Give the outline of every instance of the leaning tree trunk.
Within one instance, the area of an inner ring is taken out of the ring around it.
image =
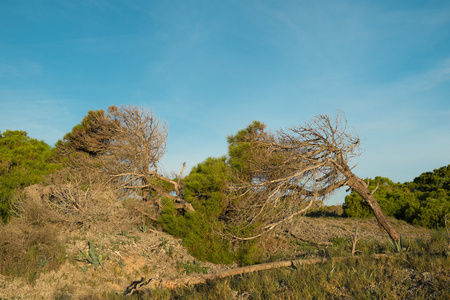
[[[374,197],[372,192],[369,191],[368,186],[364,181],[355,175],[349,170],[349,174],[345,174],[348,179],[347,185],[352,189],[358,193],[370,207],[376,218],[379,223],[388,234],[392,240],[397,241],[400,239],[400,235],[398,233],[388,220],[382,211],[378,203]]]

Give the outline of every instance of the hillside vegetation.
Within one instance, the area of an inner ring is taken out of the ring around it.
[[[384,177],[377,177],[374,179],[369,179],[371,189],[378,187],[374,195],[384,212],[388,215],[408,222],[415,225],[431,228],[445,227],[445,216],[450,214],[450,165],[436,169],[431,172],[426,172],[417,177],[411,182],[399,183],[395,183]],[[358,218],[372,216],[372,214],[369,207],[357,193],[353,192],[345,198],[344,211],[347,216]]]
[[[444,299],[450,296],[450,247],[449,218],[450,166],[422,174],[410,183],[396,184],[386,178],[376,177],[367,186],[387,216],[386,220],[402,237],[398,240],[392,240],[378,218],[373,217],[366,201],[354,192],[347,197],[344,206],[326,207],[321,202],[334,188],[349,182],[332,166],[319,162],[299,170],[295,161],[304,157],[295,139],[290,147],[282,143],[295,138],[287,135],[274,136],[265,131],[265,125],[256,121],[228,138],[229,150],[227,156],[207,158],[184,175],[184,165],[179,174],[168,176],[159,172],[159,162],[165,151],[166,125],[149,111],[134,107],[112,107],[106,111],[92,111],[53,147],[29,137],[22,131],[6,131],[0,134],[0,237],[0,299],[185,299],[353,299],[357,298],[402,299]],[[340,152],[327,144],[326,153]],[[352,141],[349,152],[359,144]],[[288,174],[293,167],[297,178]],[[267,270],[256,272],[256,265]]]

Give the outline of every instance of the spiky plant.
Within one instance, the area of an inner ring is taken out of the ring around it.
[[[78,256],[75,257],[76,260],[90,264],[94,265],[94,269],[97,269],[98,265],[104,267],[102,263],[104,259],[106,259],[109,253],[109,252],[105,254],[104,255],[99,253],[95,248],[94,243],[91,241],[88,242],[89,246],[89,250],[88,252],[84,252],[80,249]]]
[[[391,239],[389,241],[391,248],[392,252],[397,253],[398,253],[402,252],[403,248],[403,242],[402,237],[400,234],[400,239],[397,241]]]

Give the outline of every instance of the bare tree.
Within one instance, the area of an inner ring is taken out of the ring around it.
[[[120,107],[110,106],[108,109],[108,117],[115,126],[113,129],[113,137],[110,141],[107,147],[107,152],[102,161],[106,172],[112,176],[119,184],[121,188],[128,190],[142,190],[142,199],[147,199],[151,184],[156,185],[155,180],[150,180],[158,177],[158,163],[166,152],[167,129],[165,124],[153,115],[151,111],[135,107]]]
[[[150,110],[133,106],[123,107],[109,106],[107,115],[102,111],[90,112],[80,126],[74,128],[59,145],[62,153],[71,160],[73,167],[78,168],[82,167],[105,173],[119,190],[124,194],[139,196],[146,202],[152,193],[164,196],[173,200],[176,208],[193,211],[192,206],[180,197],[179,182],[166,178],[159,173],[159,163],[166,151],[167,131],[166,124],[155,116]],[[176,195],[171,194],[171,190],[175,191]],[[157,199],[157,205],[161,205]],[[184,169],[184,165],[180,175]]]
[[[124,190],[133,191],[141,191],[142,197],[146,201],[151,192],[170,198],[174,201],[175,207],[192,211],[194,210],[192,206],[180,197],[180,190],[178,181],[171,180],[161,175],[158,169],[158,165],[166,151],[167,131],[166,124],[160,120],[149,110],[132,106],[119,108],[112,106],[108,108],[109,117],[112,123],[116,125],[114,129],[114,137],[107,148],[107,155],[104,156],[104,166],[107,172]],[[166,190],[164,186],[168,184],[176,191],[176,195],[171,194],[170,190]]]
[[[339,112],[334,119],[327,115],[320,115],[308,123],[277,132],[277,134],[265,133],[247,137],[253,141],[246,176],[251,175],[251,180],[243,181],[232,189],[239,191],[229,216],[234,228],[239,228],[231,234],[240,239],[251,239],[259,236],[271,230],[283,222],[305,212],[316,201],[322,201],[328,197],[330,193],[341,187],[346,186],[356,191],[368,203],[380,224],[393,240],[399,240],[399,235],[389,222],[381,210],[379,205],[373,196],[374,191],[370,192],[367,184],[352,172],[351,159],[360,154],[358,135],[349,133],[345,116]],[[253,236],[244,236],[249,232],[253,232]]]

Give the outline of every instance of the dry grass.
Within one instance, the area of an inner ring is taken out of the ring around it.
[[[105,292],[122,293],[132,281],[141,276],[168,277],[175,277],[183,273],[180,265],[192,263],[195,259],[189,255],[179,241],[155,229],[152,222],[145,215],[152,212],[147,203],[134,199],[122,201],[110,190],[93,185],[86,187],[81,184],[75,185],[72,180],[62,185],[37,185],[29,187],[16,198],[16,215],[9,224],[0,226],[0,299],[17,297],[33,299],[37,298],[50,299],[54,298],[63,299],[93,299]],[[89,254],[88,240],[92,242],[97,255],[102,255],[102,266],[95,268],[87,261],[78,261],[81,252]],[[209,269],[220,268],[211,264],[201,264]]]
[[[142,295],[140,299],[277,299],[450,299],[450,262],[448,258],[434,255],[427,255],[420,257],[412,255],[403,255],[399,257],[383,259],[354,260],[350,259],[342,263],[329,263],[322,265],[307,265],[297,269],[287,268],[262,272],[216,281],[206,285],[174,291],[167,295],[159,294],[155,291]]]
[[[57,230],[49,225],[41,226],[31,226],[20,221],[22,220],[14,220],[7,225],[0,226],[0,235],[2,238],[0,244],[0,273],[9,276],[25,276],[31,284],[42,272],[54,270],[58,269],[61,264],[65,259],[65,248],[59,238]]]
[[[125,203],[116,199],[114,193],[97,191],[94,196],[75,198],[79,209],[71,208],[70,203],[53,196],[56,192],[44,193],[44,186],[36,186],[36,195],[24,194],[17,204],[19,214],[7,225],[0,226],[0,288],[0,298],[89,299],[122,299],[121,295],[132,282],[141,278],[156,280],[186,276],[187,267],[195,265],[198,269],[214,273],[232,267],[200,262],[188,254],[181,241],[157,230],[154,224],[141,212],[152,213],[151,208],[144,202],[130,200]],[[391,295],[406,295],[408,289],[388,289],[390,283],[400,287],[404,277],[411,282],[410,287],[417,286],[414,295],[422,296],[422,285],[418,283],[421,276],[438,275],[444,281],[430,281],[430,286],[442,287],[442,282],[447,283],[448,274],[439,270],[448,268],[448,258],[436,255],[446,249],[446,232],[435,232],[392,220],[395,226],[404,234],[411,253],[418,250],[435,255],[419,258],[412,256],[404,257],[408,263],[372,262],[345,264],[329,264],[302,268],[297,270],[287,269],[271,271],[229,279],[220,280],[205,286],[174,291],[158,290],[139,296],[145,299],[171,299],[178,297],[189,299],[244,299],[250,295],[254,299],[296,299],[300,298],[335,299],[346,299],[350,297],[375,297],[396,299]],[[325,256],[350,256],[352,248],[350,233],[355,229],[356,220],[337,217],[300,217],[257,242],[261,254],[261,261],[287,260]],[[359,242],[355,248],[365,254],[390,252],[386,235],[379,230],[374,218],[359,222]],[[80,251],[89,253],[88,240],[92,242],[98,254],[107,255],[102,266],[95,269],[87,262],[75,260]],[[372,287],[380,278],[384,279],[379,291]],[[357,289],[365,291],[370,288],[373,294],[358,294]],[[430,295],[439,295],[436,289],[429,288]],[[352,288],[351,283],[359,281],[357,285]]]
[[[130,231],[113,232],[108,234],[102,234],[90,231],[81,231],[77,230],[65,233],[63,239],[66,249],[66,257],[58,269],[43,270],[31,284],[27,278],[29,269],[25,265],[24,273],[5,276],[0,276],[0,298],[10,299],[15,296],[30,299],[40,298],[47,299],[59,298],[70,299],[81,299],[85,297],[100,298],[103,293],[122,294],[132,281],[145,277],[156,278],[173,278],[185,275],[186,267],[193,264],[195,258],[189,255],[186,250],[179,241],[164,233],[150,229],[145,233],[138,229]],[[98,254],[107,255],[101,266],[95,269],[92,264],[85,261],[79,261],[75,259],[81,251],[89,253],[88,240],[92,242]],[[213,272],[223,269],[225,267],[197,261],[195,264],[201,266],[201,270],[206,270]]]

